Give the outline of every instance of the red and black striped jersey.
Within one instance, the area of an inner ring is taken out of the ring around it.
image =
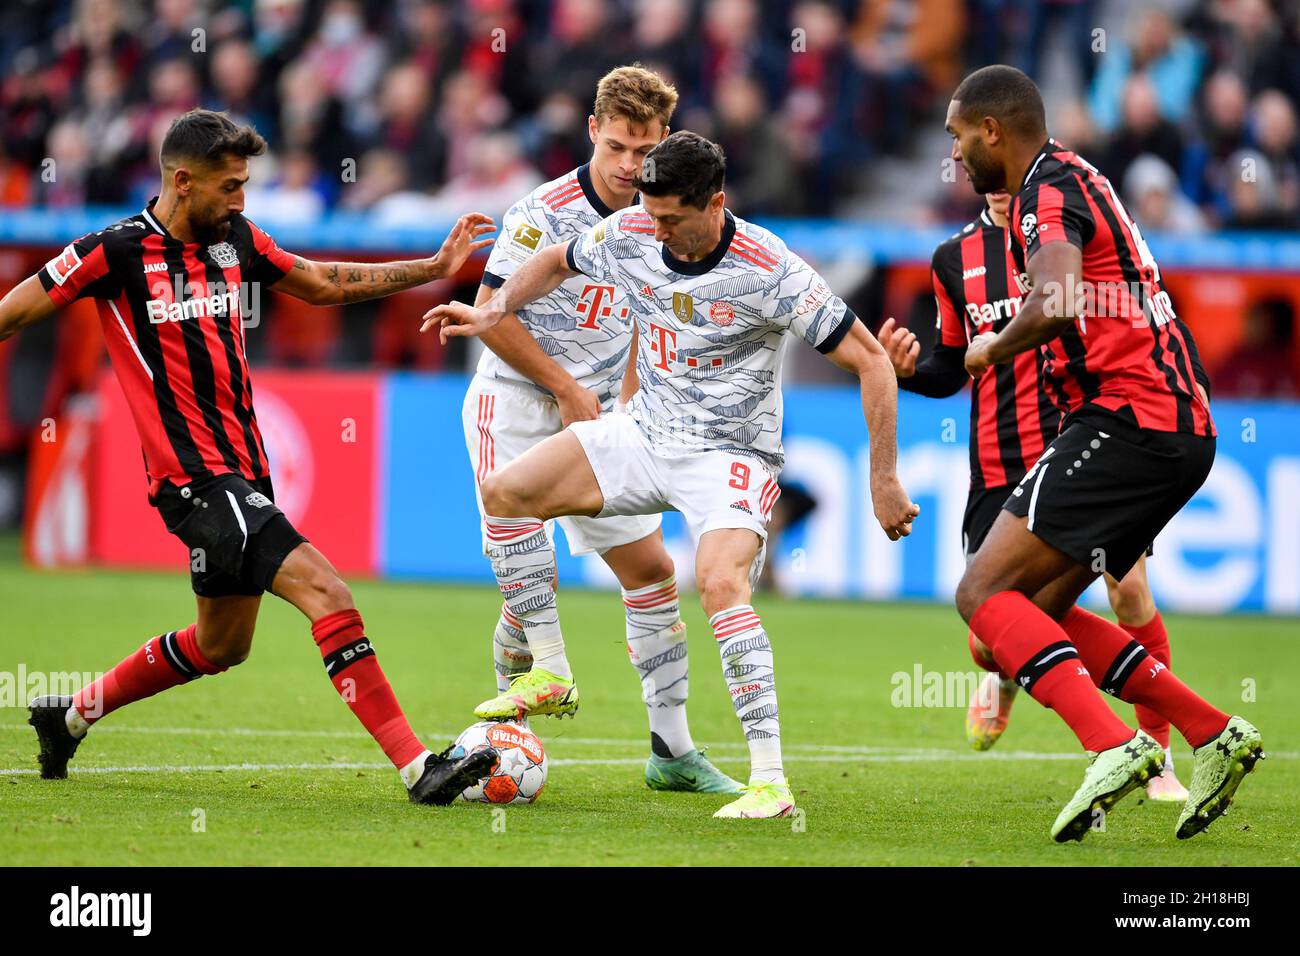
[[[1011,362],[993,367],[973,383],[970,426],[970,467],[972,491],[1018,483],[1059,431],[1061,414],[1041,386],[1043,358],[1037,349],[1017,354]],[[1008,248],[1007,231],[992,221],[986,208],[978,219],[936,248],[932,258],[931,276],[937,307],[936,345],[963,350],[975,335],[999,331],[1016,315],[1023,296],[1020,273]]]
[[[1073,291],[1078,317],[1062,334],[1043,346],[1045,381],[1057,404],[1072,413],[1088,404],[1130,418],[1139,428],[1211,436],[1215,433],[1210,411],[1194,385],[1203,376],[1190,330],[1176,317],[1157,265],[1140,232],[1107,179],[1083,159],[1049,139],[1033,161],[1010,210],[1011,246],[1019,271],[1046,242],[1067,241],[1082,250],[1082,272]]]
[[[244,318],[261,284],[272,285],[293,267],[294,259],[248,219],[236,214],[224,241],[205,246],[176,240],[152,215],[153,200],[143,212],[73,241],[38,273],[44,287],[56,304],[92,296],[96,302],[111,362],[130,407],[144,451],[146,470],[152,482],[167,480],[181,485],[217,474],[238,473],[251,480],[268,475],[268,462],[254,411],[244,334]]]

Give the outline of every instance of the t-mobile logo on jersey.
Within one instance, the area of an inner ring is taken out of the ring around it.
[[[650,346],[652,352],[658,356],[658,361],[654,364],[655,368],[664,371],[671,371],[671,362],[676,360],[677,354],[675,349],[677,336],[675,331],[658,325],[650,322],[651,338]]]
[[[587,283],[584,287],[575,306],[577,312],[584,317],[584,321],[577,328],[600,329],[599,318],[609,318],[613,312],[616,289],[611,285]],[[626,319],[628,315],[628,309],[625,305],[619,312],[619,318]]]
[[[650,344],[651,352],[658,357],[653,367],[659,370],[669,372],[673,371],[672,363],[677,362],[679,357],[677,349],[677,333],[673,330],[658,325],[652,322],[650,326],[651,333]],[[716,368],[724,365],[724,357],[703,358],[698,356],[689,356],[683,361],[687,368]]]

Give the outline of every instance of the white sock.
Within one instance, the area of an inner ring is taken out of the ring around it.
[[[408,790],[419,780],[424,771],[426,759],[432,752],[425,749],[421,754],[399,770],[400,777]]]
[[[485,520],[491,561],[506,607],[522,626],[535,666],[564,678],[571,678],[572,673],[566,657],[559,621],[554,588],[555,572],[555,548],[541,520],[534,518],[503,518],[487,516]]]
[[[660,757],[679,757],[695,749],[685,713],[688,688],[687,630],[681,619],[675,575],[662,581],[642,588],[622,591],[626,614],[627,645],[629,657],[641,680],[643,700],[647,708],[653,752]]]
[[[717,612],[710,619],[722,659],[724,674],[736,713],[744,730],[749,747],[751,760],[751,783],[785,783],[780,744],[779,717],[774,679],[773,656],[768,637],[758,616],[750,605],[740,605]]]
[[[1173,752],[1171,747],[1166,747],[1164,751],[1166,759],[1165,762],[1164,769],[1172,772],[1174,768],[1174,759]]]
[[[76,710],[75,706],[70,705],[65,715],[65,721],[67,728],[73,737],[79,739],[84,737],[90,727],[90,725],[80,713]]]
[[[513,678],[528,672],[533,663],[533,657],[519,622],[504,605],[493,635],[493,655],[498,693],[506,693]]]

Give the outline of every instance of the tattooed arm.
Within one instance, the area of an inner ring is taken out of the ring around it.
[[[473,253],[491,244],[493,238],[479,238],[495,229],[491,218],[478,213],[470,213],[460,218],[436,255],[425,259],[377,263],[341,262],[321,262],[295,257],[294,266],[274,285],[275,289],[316,305],[351,303],[386,296],[455,274]]]

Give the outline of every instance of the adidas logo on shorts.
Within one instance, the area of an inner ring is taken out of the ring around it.
[[[741,511],[748,515],[752,515],[752,511],[747,501],[745,500],[738,500],[730,505],[731,508]]]

